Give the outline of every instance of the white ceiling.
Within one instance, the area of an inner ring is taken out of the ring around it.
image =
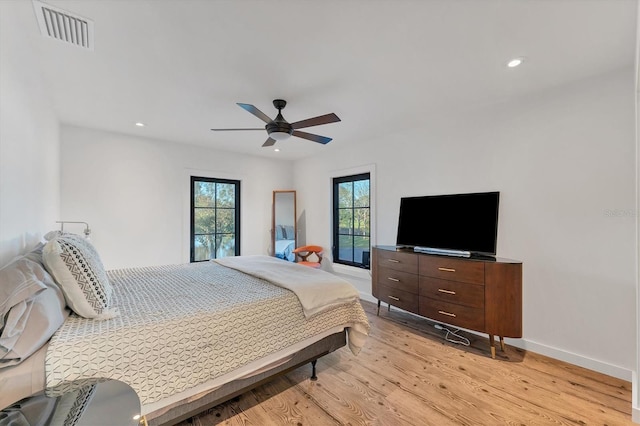
[[[180,0],[49,0],[45,2],[95,21],[95,51],[88,51],[40,36],[31,1],[20,16],[25,47],[38,51],[57,114],[63,123],[276,158],[296,159],[325,150],[365,142],[375,136],[391,135],[400,127],[409,128],[424,125],[432,114],[480,107],[634,64],[636,0],[338,0],[246,0],[224,1]],[[343,121],[304,130],[335,138],[327,147],[295,137],[277,144],[282,152],[260,147],[268,136],[263,131],[218,133],[209,130],[213,127],[262,127],[262,121],[237,106],[235,102],[252,103],[272,118],[276,115],[271,101],[277,97],[289,101],[283,114],[289,123],[334,111]],[[505,62],[519,55],[527,59],[520,68],[508,69]],[[146,128],[134,127],[136,121],[145,122]]]

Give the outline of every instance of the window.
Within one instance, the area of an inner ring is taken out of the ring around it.
[[[191,223],[190,242],[191,246],[190,257],[191,263],[240,254],[240,181],[191,176]]]
[[[369,268],[370,236],[370,173],[365,173],[356,175],[333,178],[333,205],[334,209],[333,220],[334,233],[333,244],[333,254],[334,262],[354,266]]]

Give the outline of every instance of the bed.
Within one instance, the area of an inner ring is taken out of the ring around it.
[[[89,254],[74,275],[89,273],[94,280],[108,282],[108,286],[93,292],[93,297],[80,297],[71,291],[63,291],[65,304],[72,307],[73,313],[51,322],[56,331],[43,345],[23,359],[0,368],[0,401],[3,407],[42,389],[49,398],[61,398],[105,380],[118,380],[132,387],[140,399],[142,412],[149,424],[172,424],[238,395],[274,377],[346,345],[357,355],[370,329],[356,291],[350,284],[324,272],[265,256],[247,256],[193,264],[101,271],[95,248],[79,237],[57,236],[57,250],[66,245]],[[49,242],[42,251],[45,265],[55,279],[51,281],[42,267],[39,277],[29,280],[65,288],[67,278],[46,262]],[[23,259],[33,271],[38,269],[36,253],[31,260]],[[66,263],[78,262],[74,254],[67,257]]]

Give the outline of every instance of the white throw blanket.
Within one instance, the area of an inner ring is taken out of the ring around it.
[[[272,257],[260,255],[246,256],[229,257],[213,260],[219,264],[265,280],[271,283],[294,292],[300,301],[306,318],[308,318],[331,307],[351,301],[359,299],[359,294],[352,284],[327,272]]]

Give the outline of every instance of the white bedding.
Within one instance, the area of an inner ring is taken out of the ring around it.
[[[18,365],[6,368],[0,370],[0,403],[0,408],[4,408],[24,398],[28,397],[44,390],[45,386],[45,375],[44,371],[45,357],[48,345],[46,344]]]
[[[230,257],[214,260],[219,264],[265,280],[271,283],[290,290],[296,294],[301,302],[304,312],[307,318],[337,305],[359,300],[359,292],[347,281],[327,272],[267,256],[250,256]]]
[[[121,312],[119,317],[103,321],[82,318],[71,315],[51,340],[46,358],[47,395],[55,396],[103,379],[121,380],[133,388],[139,396],[145,413],[169,403],[173,396],[221,377],[233,371],[332,330],[347,328],[350,348],[356,353],[362,345],[370,327],[358,299],[336,305],[305,319],[300,301],[292,292],[238,271],[210,262],[130,269],[109,272],[109,279],[113,286],[113,305]]]

